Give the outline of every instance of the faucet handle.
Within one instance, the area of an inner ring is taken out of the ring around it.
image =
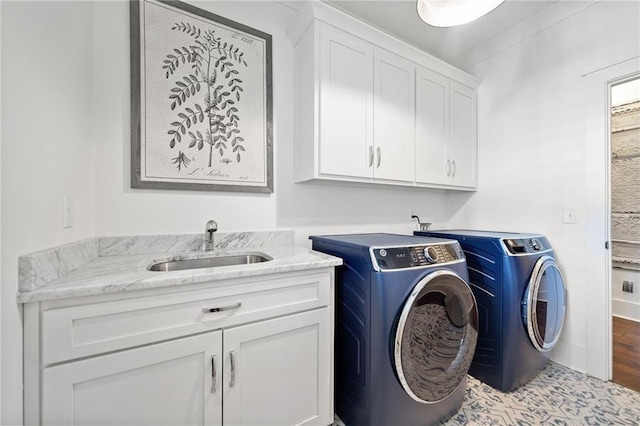
[[[214,234],[218,229],[217,222],[213,220],[209,220],[206,224],[204,238],[204,251],[212,251],[214,248]]]
[[[216,232],[218,230],[218,226],[216,221],[214,220],[209,220],[206,225],[205,231],[208,233]]]

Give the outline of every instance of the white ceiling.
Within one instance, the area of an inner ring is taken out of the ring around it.
[[[449,63],[456,64],[459,58],[499,35],[506,32],[539,14],[560,2],[560,0],[547,1],[543,0],[508,0],[492,12],[477,20],[461,26],[449,28],[440,28],[432,27],[420,20],[417,14],[415,0],[323,0],[389,33],[393,34],[415,46]]]

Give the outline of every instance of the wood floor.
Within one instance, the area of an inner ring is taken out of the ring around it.
[[[640,391],[640,322],[632,321],[613,316],[613,382],[636,391]]]

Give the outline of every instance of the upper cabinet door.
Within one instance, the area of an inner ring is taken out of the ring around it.
[[[423,68],[418,68],[416,82],[416,183],[434,183],[447,184],[452,170],[452,163],[447,157],[447,146],[449,138],[449,79],[439,74]]]
[[[375,49],[374,89],[374,146],[375,150],[374,169],[374,178],[412,182],[414,178],[414,158],[415,138],[414,123],[415,101],[415,64],[387,51],[382,49]]]
[[[374,153],[372,129],[373,117],[373,46],[361,39],[327,25],[321,25],[320,30],[320,107],[319,174],[340,175],[350,177],[373,177],[373,157]]]
[[[476,115],[476,93],[473,89],[455,82],[451,82],[450,100],[451,104],[450,111],[450,147],[451,153],[449,156],[452,162],[453,167],[451,173],[453,180],[456,185],[468,187],[477,187],[477,146]]]

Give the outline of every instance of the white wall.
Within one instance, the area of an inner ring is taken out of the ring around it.
[[[21,389],[21,334],[20,311],[15,302],[17,283],[17,257],[23,254],[91,236],[130,235],[202,232],[206,221],[214,217],[223,231],[292,228],[296,231],[296,243],[309,246],[308,234],[368,231],[410,232],[416,227],[409,217],[413,213],[440,223],[447,222],[446,194],[441,192],[358,186],[334,186],[293,183],[293,48],[285,32],[298,12],[281,3],[267,1],[245,2],[192,2],[198,6],[273,35],[274,141],[275,192],[270,195],[233,194],[208,192],[132,190],[130,184],[129,1],[106,2],[2,2],[2,97],[3,124],[2,133],[2,340],[2,425],[19,424],[22,406]],[[64,194],[72,195],[75,212],[75,227],[62,230],[62,201]]]
[[[130,188],[130,119],[129,28],[129,3],[123,1],[94,3],[95,23],[94,30],[95,48],[94,113],[101,119],[96,122],[95,139],[96,176],[94,189],[96,196],[95,210],[96,230],[97,235],[122,235],[203,232],[207,219],[216,219],[221,231],[273,228],[276,221],[276,197],[267,195],[230,194],[209,192],[181,191],[134,190]],[[287,19],[291,15],[285,7],[269,2],[257,6],[247,2],[240,2],[236,5],[206,2],[197,2],[198,7],[207,9],[274,35],[274,107],[276,123],[282,119],[278,106],[283,102],[281,87],[287,84],[287,74],[282,71],[287,59],[286,45],[282,46]],[[278,150],[281,142],[276,133],[275,144]],[[276,157],[275,168],[279,167]]]
[[[586,370],[586,266],[587,229],[584,220],[587,196],[587,182],[585,131],[585,86],[583,75],[640,55],[640,41],[637,30],[640,24],[639,2],[598,2],[564,20],[498,52],[473,66],[468,71],[483,80],[478,96],[479,160],[480,191],[466,202],[453,195],[450,200],[451,209],[458,209],[449,223],[454,226],[543,233],[547,235],[563,268],[568,289],[567,319],[562,338],[552,356],[559,362],[582,371]],[[562,212],[564,207],[577,208],[578,224],[563,224]]]
[[[17,286],[17,257],[22,254],[93,236],[93,220],[92,61],[92,7],[91,3],[18,2],[2,1],[2,188],[2,277],[2,326],[2,425],[20,424],[22,416],[22,345],[20,308],[15,301]],[[75,227],[62,229],[63,195],[71,196],[75,213]]]
[[[198,2],[194,5],[272,34],[273,39],[274,133],[274,172],[275,191],[273,195],[232,194],[209,192],[130,190],[129,114],[128,2],[95,2],[95,51],[94,113],[101,119],[96,121],[95,221],[97,235],[114,235],[201,232],[207,220],[214,218],[223,231],[310,227],[321,232],[334,232],[332,227],[353,224],[357,227],[385,224],[409,231],[413,228],[409,220],[412,212],[445,220],[444,194],[391,189],[300,184],[293,184],[293,48],[285,33],[298,12],[282,4],[274,2]],[[306,230],[299,229],[298,241],[306,243]],[[329,227],[317,229],[318,225]]]

